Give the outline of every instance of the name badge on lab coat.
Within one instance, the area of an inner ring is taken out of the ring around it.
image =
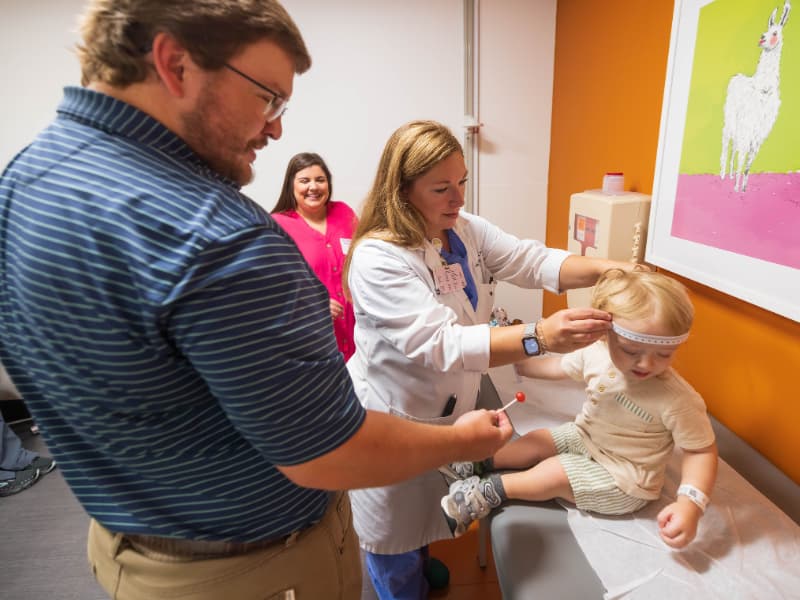
[[[466,287],[466,280],[461,265],[457,263],[444,265],[436,269],[433,274],[436,286],[440,294],[447,294],[462,290]]]

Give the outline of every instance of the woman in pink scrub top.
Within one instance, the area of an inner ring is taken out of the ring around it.
[[[314,272],[327,289],[330,296],[330,309],[338,346],[346,362],[355,351],[353,335],[355,321],[352,304],[345,298],[342,283],[342,267],[358,220],[353,210],[345,203],[330,200],[332,189],[332,177],[327,165],[319,155],[314,153],[299,153],[289,161],[280,197],[271,215],[293,239]]]

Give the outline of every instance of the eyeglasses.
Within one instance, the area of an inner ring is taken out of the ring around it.
[[[264,111],[264,115],[268,123],[274,121],[282,116],[286,111],[288,107],[288,99],[239,70],[228,63],[223,64],[228,69],[270,94],[271,98],[267,99]]]

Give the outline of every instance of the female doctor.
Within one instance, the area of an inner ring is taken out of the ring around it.
[[[496,281],[507,281],[524,288],[543,288],[554,292],[593,285],[601,273],[611,267],[630,269],[632,264],[582,257],[509,235],[480,217],[461,212],[467,175],[461,144],[446,127],[431,121],[414,121],[398,129],[387,142],[345,264],[345,279],[354,307],[356,352],[347,365],[363,406],[420,422],[448,424],[476,406],[481,374],[491,367],[515,362],[546,351],[567,352],[595,342],[610,326],[610,314],[593,309],[566,309],[536,323],[489,328]],[[366,554],[368,571],[380,600],[427,598],[428,588],[424,575],[428,543],[452,536],[438,503],[447,490],[446,480],[436,470],[399,484],[350,492],[355,527]]]

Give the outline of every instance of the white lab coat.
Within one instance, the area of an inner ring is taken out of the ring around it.
[[[546,248],[542,243],[511,236],[478,216],[462,213],[454,229],[467,248],[468,261],[478,292],[478,305],[475,311],[463,290],[447,294],[438,294],[432,271],[441,266],[441,256],[428,241],[424,248],[406,249],[374,238],[363,239],[354,250],[348,280],[356,317],[355,335],[356,351],[347,364],[357,394],[364,407],[424,423],[449,424],[476,406],[481,374],[489,367],[489,325],[496,281],[507,281],[525,288],[544,288],[558,293],[559,269],[568,252]],[[355,527],[363,548],[373,553],[396,554],[414,550],[437,540],[452,537],[440,508],[440,498],[448,492],[444,479],[436,470],[399,484],[350,492]],[[455,393],[458,400],[451,416],[441,417],[448,398]]]

